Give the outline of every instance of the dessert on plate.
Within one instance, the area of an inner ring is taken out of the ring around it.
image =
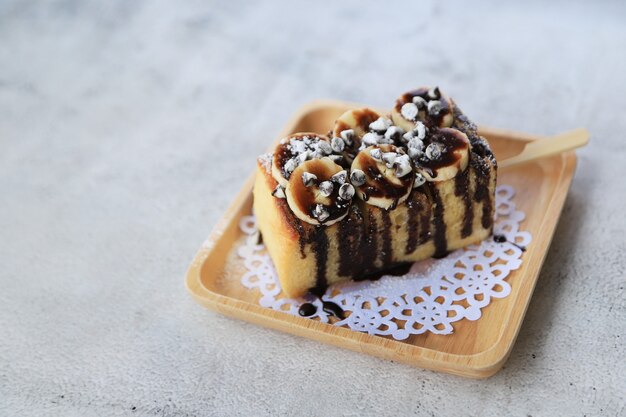
[[[254,190],[254,212],[265,244],[272,259],[283,290],[290,297],[304,296],[308,291],[320,297],[329,285],[346,280],[370,279],[389,269],[432,257],[442,257],[451,251],[483,240],[492,233],[497,164],[487,141],[477,133],[477,128],[461,111],[454,101],[437,88],[424,87],[403,94],[396,101],[390,114],[381,114],[369,108],[352,109],[339,116],[328,134],[308,132],[295,133],[280,140],[273,152],[259,157]]]

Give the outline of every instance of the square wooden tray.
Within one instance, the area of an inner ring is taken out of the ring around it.
[[[512,272],[508,279],[513,291],[507,298],[493,300],[482,312],[482,317],[476,321],[462,320],[456,323],[454,333],[450,335],[425,334],[412,336],[404,341],[370,335],[261,307],[258,303],[260,292],[242,287],[240,277],[246,271],[234,250],[244,238],[238,227],[240,217],[251,213],[253,176],[248,180],[195,257],[186,276],[186,284],[189,291],[200,304],[223,314],[282,331],[357,351],[424,368],[470,377],[479,378],[491,376],[501,368],[510,353],[520,328],[566,197],[576,167],[576,156],[572,151],[507,169],[498,170],[498,183],[515,186],[516,194],[514,200],[517,207],[526,213],[526,218],[519,229],[532,233],[532,241],[523,257],[522,268]],[[279,137],[300,131],[326,133],[339,115],[348,109],[362,106],[355,104],[333,101],[316,101],[302,108],[285,127]],[[497,158],[501,160],[518,153],[526,142],[542,138],[538,136],[489,128],[480,128],[480,133],[488,139]]]

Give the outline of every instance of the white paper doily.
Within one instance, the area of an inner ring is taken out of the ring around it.
[[[505,280],[510,272],[520,267],[523,252],[519,247],[527,247],[531,240],[531,233],[518,230],[525,216],[524,212],[516,211],[512,199],[515,193],[513,187],[502,185],[496,188],[496,208],[494,234],[506,236],[506,242],[499,243],[489,238],[479,244],[455,251],[442,259],[416,262],[405,276],[384,276],[378,281],[347,282],[329,287],[322,299],[336,303],[346,312],[346,318],[332,324],[375,335],[389,335],[398,340],[405,340],[409,335],[430,332],[436,334],[452,334],[453,323],[462,319],[475,320],[481,318],[481,309],[489,305],[493,298],[503,298],[509,295],[511,287]],[[259,301],[261,306],[297,315],[303,300],[286,298],[281,293],[280,285],[270,258],[262,244],[257,244],[258,233],[254,216],[244,216],[240,222],[240,228],[247,237],[244,245],[238,247],[238,254],[243,260],[247,271],[241,278],[241,284],[248,288],[258,288],[262,295]],[[309,318],[329,323],[329,315],[322,310],[321,300],[306,300],[317,306],[317,313]]]

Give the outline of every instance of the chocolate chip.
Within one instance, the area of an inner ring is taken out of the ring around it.
[[[375,148],[370,150],[370,154],[372,158],[378,161],[382,161],[382,152],[380,148]]]
[[[316,179],[317,181],[317,176],[313,174],[308,172],[304,172],[302,175],[302,180],[303,184],[307,187],[314,185],[315,181]]]
[[[424,142],[416,137],[412,137],[407,144],[407,150],[409,154],[409,156],[413,159],[417,159],[421,157],[424,152]]]
[[[423,109],[427,107],[427,101],[423,98],[420,96],[414,96],[412,100],[412,101],[418,108],[419,109]]]
[[[297,160],[298,159],[292,158],[286,162],[284,166],[284,170],[288,175],[296,169],[299,164]]]
[[[329,155],[328,158],[330,158],[334,163],[338,164],[342,161],[343,157],[342,155]]]
[[[340,153],[344,150],[345,144],[345,143],[342,139],[338,137],[335,137],[331,139],[331,147],[334,152]]]
[[[397,153],[393,152],[386,152],[382,154],[382,158],[383,162],[385,162],[387,167],[390,168],[392,167],[396,159],[397,155]]]
[[[328,211],[322,204],[317,204],[313,212],[313,216],[319,220],[320,222],[324,222],[329,216],[330,215]]]
[[[415,148],[408,148],[408,155],[414,160],[419,158],[423,155],[423,151],[421,149]]]
[[[354,136],[354,130],[352,129],[348,129],[340,132],[340,136],[349,147],[353,144]]]
[[[306,150],[299,155],[297,157],[299,164],[303,163],[311,158],[311,152],[308,150]]]
[[[423,185],[426,181],[425,177],[420,173],[418,172],[416,172],[414,181],[413,188],[417,188]]]
[[[384,135],[385,138],[394,141],[398,141],[404,132],[400,127],[396,126],[390,126],[386,131]]]
[[[286,198],[285,191],[284,193],[284,189],[281,185],[277,185],[277,186],[271,193],[274,197],[283,199]]]
[[[417,137],[413,137],[408,141],[407,148],[410,149],[415,149],[421,151],[423,150],[424,146],[423,141]]]
[[[442,154],[443,150],[442,147],[443,146],[438,143],[432,143],[427,146],[427,147],[425,151],[425,154],[428,159],[432,160],[436,160],[440,158]]]
[[[419,112],[419,110],[417,106],[413,103],[405,103],[401,108],[401,115],[406,119],[411,121],[415,120]]]
[[[437,100],[441,98],[441,94],[440,90],[438,86],[434,86],[436,87],[430,89],[428,92],[428,97],[431,99]]]
[[[333,183],[330,181],[324,181],[319,184],[319,188],[320,192],[323,196],[328,197],[332,194],[334,187]]]
[[[396,171],[395,173],[398,178],[400,178],[408,174],[412,171],[412,167],[410,161],[409,155],[400,155],[395,159],[394,164],[396,167]]]
[[[418,121],[415,126],[414,131],[415,136],[420,139],[424,139],[426,135],[426,127],[422,122]]]
[[[331,146],[328,142],[324,141],[319,141],[318,144],[318,148],[322,154],[326,155],[330,155],[332,152],[333,151]]]
[[[362,143],[367,146],[370,146],[378,144],[381,137],[381,136],[377,134],[372,132],[367,132],[362,138]]]
[[[352,199],[355,193],[355,189],[352,184],[346,183],[344,183],[344,184],[340,186],[338,193],[339,198],[343,200],[348,200]]]
[[[360,186],[364,184],[366,182],[366,178],[365,173],[361,170],[357,169],[353,169],[350,175],[350,180],[352,184],[356,186]]]
[[[332,181],[338,183],[338,184],[342,184],[346,182],[347,178],[347,172],[346,170],[342,170],[333,175],[331,178]]]
[[[442,110],[442,105],[440,101],[436,100],[431,100],[433,101],[428,102],[428,111],[429,115],[433,115],[434,116],[438,115],[441,110]]]
[[[369,124],[369,129],[376,132],[380,134],[384,134],[387,129],[391,124],[391,122],[380,116],[377,120]]]

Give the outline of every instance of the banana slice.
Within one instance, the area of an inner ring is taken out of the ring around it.
[[[402,149],[390,144],[382,144],[368,147],[358,153],[351,165],[351,173],[350,178],[352,183],[356,188],[358,197],[370,204],[384,209],[391,210],[407,199],[413,187],[415,174],[410,157]]]
[[[430,88],[426,87],[422,87],[415,90],[405,93],[397,99],[391,114],[391,118],[395,124],[408,132],[414,129],[417,121],[422,122],[428,127],[449,127],[453,124],[452,103],[450,98],[441,92],[438,87]]]
[[[290,177],[297,167],[308,160],[313,159],[318,159],[324,157],[337,158],[341,159],[340,153],[334,152],[328,137],[314,133],[307,132],[303,133],[295,133],[281,140],[275,149],[272,160],[272,175],[283,188],[287,187]]]
[[[346,170],[327,157],[319,159],[313,159],[302,163],[292,172],[286,188],[286,196],[288,205],[296,216],[303,221],[316,225],[322,224],[328,226],[340,221],[348,214],[355,191],[353,186],[347,181],[348,175]]]
[[[427,181],[433,182],[444,181],[455,177],[466,169],[469,162],[469,156],[471,147],[470,142],[465,133],[453,128],[443,128],[435,130],[424,139],[420,144],[420,150],[413,159],[416,171],[424,176]],[[412,148],[408,148],[409,154],[412,154]]]
[[[379,144],[391,144],[400,139],[404,131],[393,125],[391,120],[368,108],[361,108],[347,111],[340,116],[335,123],[332,133],[333,137],[332,141],[336,141],[337,144],[340,139],[344,142],[343,150],[343,154],[347,161],[351,162],[359,151],[368,146]]]

